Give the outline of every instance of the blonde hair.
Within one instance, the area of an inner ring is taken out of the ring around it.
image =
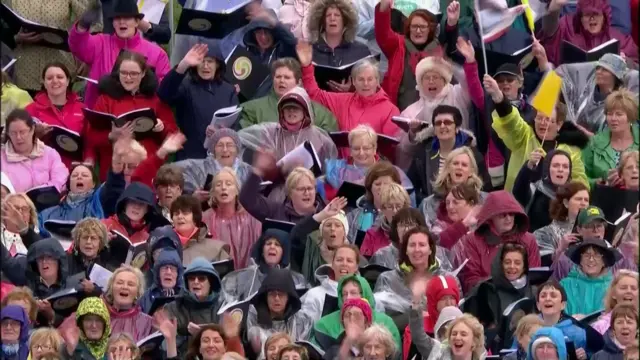
[[[630,151],[626,151],[621,154],[617,170],[618,170],[618,174],[621,175],[624,169],[624,168],[629,160],[633,160],[637,165],[640,161],[640,152],[637,150],[632,150]]]
[[[378,136],[374,129],[368,125],[360,124],[351,130],[348,134],[348,140],[350,147],[355,139],[356,138],[361,137],[365,137],[372,142],[373,147],[377,149],[377,142]]]
[[[37,232],[39,228],[38,217],[37,211],[34,204],[30,198],[24,193],[16,193],[12,194],[8,194],[3,201],[3,202],[7,203],[12,199],[16,198],[24,200],[30,208],[30,213],[29,226]]]
[[[1,304],[2,309],[11,302],[16,301],[24,301],[29,303],[30,309],[27,315],[31,322],[35,322],[37,318],[38,310],[38,306],[31,289],[25,286],[23,287],[15,287],[2,299]]]
[[[309,169],[302,167],[295,167],[290,173],[287,177],[285,182],[285,186],[287,190],[287,195],[290,195],[294,188],[295,188],[302,177],[307,177],[311,182],[315,186],[316,179],[313,173]]]
[[[454,327],[460,323],[464,324],[472,330],[473,336],[474,345],[472,350],[473,354],[472,359],[480,359],[485,352],[484,343],[484,329],[482,325],[477,318],[470,314],[463,314],[462,316],[452,320],[448,326],[446,333],[446,339],[449,339],[454,328]]]
[[[542,320],[538,315],[534,314],[530,314],[522,317],[518,322],[515,330],[514,335],[517,339],[519,339],[532,332],[533,330],[544,326],[544,322]]]
[[[604,299],[604,303],[605,311],[608,312],[612,311],[613,309],[618,303],[613,297],[614,292],[617,285],[623,278],[628,277],[633,278],[636,284],[639,280],[639,276],[638,272],[629,270],[622,269],[616,272],[608,288]]]
[[[31,335],[29,341],[29,345],[30,353],[34,345],[50,343],[52,347],[52,351],[58,353],[62,346],[63,342],[62,338],[56,329],[52,328],[37,328]]]
[[[358,347],[360,351],[363,351],[364,347],[368,342],[373,341],[377,341],[381,343],[384,347],[386,351],[385,358],[388,358],[392,355],[396,353],[396,345],[392,335],[389,330],[385,327],[381,325],[377,324],[373,324],[362,333],[358,340]]]
[[[231,176],[236,187],[237,192],[236,197],[236,211],[240,208],[239,198],[239,194],[241,186],[236,173],[232,168],[228,167],[224,167],[218,171],[218,172],[213,178],[209,195],[209,203],[212,209],[217,209],[217,203],[215,199],[214,192],[216,179],[223,173],[228,174]]]
[[[395,183],[389,183],[382,186],[380,190],[380,204],[383,206],[388,204],[393,201],[400,201],[403,203],[403,207],[410,207],[411,203],[409,195],[402,185]]]
[[[116,269],[111,276],[108,281],[107,288],[104,295],[109,304],[113,305],[113,287],[116,277],[121,273],[128,272],[132,273],[136,276],[138,284],[137,285],[137,294],[134,303],[143,296],[145,289],[145,285],[144,276],[141,271],[137,268],[133,267],[129,265],[123,265]]]
[[[616,109],[622,110],[627,115],[628,123],[633,124],[638,118],[638,102],[635,94],[628,90],[623,88],[614,91],[607,96],[604,103],[605,107],[605,114]]]
[[[79,221],[73,229],[71,233],[74,247],[76,248],[79,247],[79,242],[81,237],[89,233],[96,233],[100,238],[100,250],[104,249],[108,243],[108,236],[106,227],[99,219],[90,217],[89,218],[85,218]]]
[[[479,192],[483,185],[483,180],[478,176],[479,170],[476,160],[471,148],[464,146],[459,148],[452,150],[445,159],[443,167],[433,182],[434,191],[440,195],[445,196],[453,186],[454,184],[451,179],[450,172],[450,168],[453,162],[454,158],[460,155],[467,155],[470,163],[469,165],[472,171],[471,176],[464,182],[471,185]]]
[[[107,352],[109,352],[109,348],[115,343],[120,341],[124,341],[128,343],[131,350],[131,359],[140,359],[140,350],[137,345],[132,336],[127,333],[122,332],[113,336],[108,340],[107,347]]]

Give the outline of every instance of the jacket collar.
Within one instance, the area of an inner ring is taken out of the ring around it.
[[[607,127],[600,133],[593,137],[593,146],[601,150],[605,150],[609,148],[611,141],[611,130]],[[631,130],[632,130],[633,142],[637,148],[640,144],[640,128],[637,124],[633,124]]]
[[[135,34],[132,38],[128,39],[123,39],[119,37],[115,34],[115,31],[111,36],[112,41],[115,42],[119,49],[129,49],[134,48],[140,45],[142,41],[142,37],[139,31],[137,29]]]

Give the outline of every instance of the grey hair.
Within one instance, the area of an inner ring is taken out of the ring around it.
[[[365,58],[355,63],[352,69],[351,74],[352,79],[355,79],[360,72],[366,68],[373,68],[378,83],[380,83],[380,75],[379,66],[378,62],[369,58]]]
[[[363,351],[366,344],[371,341],[378,341],[384,346],[386,351],[385,358],[388,358],[396,353],[397,349],[391,333],[387,328],[378,324],[373,324],[362,333],[358,340],[358,346],[359,350]]]

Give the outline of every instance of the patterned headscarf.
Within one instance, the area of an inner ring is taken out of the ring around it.
[[[107,308],[102,299],[95,297],[90,297],[83,300],[79,305],[76,315],[76,321],[77,325],[80,329],[80,339],[87,347],[95,359],[102,359],[107,351],[107,346],[111,331],[110,320],[110,316]],[[101,338],[97,341],[89,340],[86,336],[82,327],[82,317],[86,315],[98,315],[104,322],[104,330]]]

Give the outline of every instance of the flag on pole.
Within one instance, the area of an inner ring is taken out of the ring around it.
[[[508,6],[506,0],[474,0],[474,4],[478,20],[478,24],[480,28],[480,35],[484,43],[490,42],[498,38],[507,31],[519,15],[525,11],[526,5],[520,5],[510,8]]]
[[[562,79],[555,71],[551,70],[546,72],[532,98],[531,103],[532,107],[541,113],[548,117],[551,117],[559,98],[562,85]]]

